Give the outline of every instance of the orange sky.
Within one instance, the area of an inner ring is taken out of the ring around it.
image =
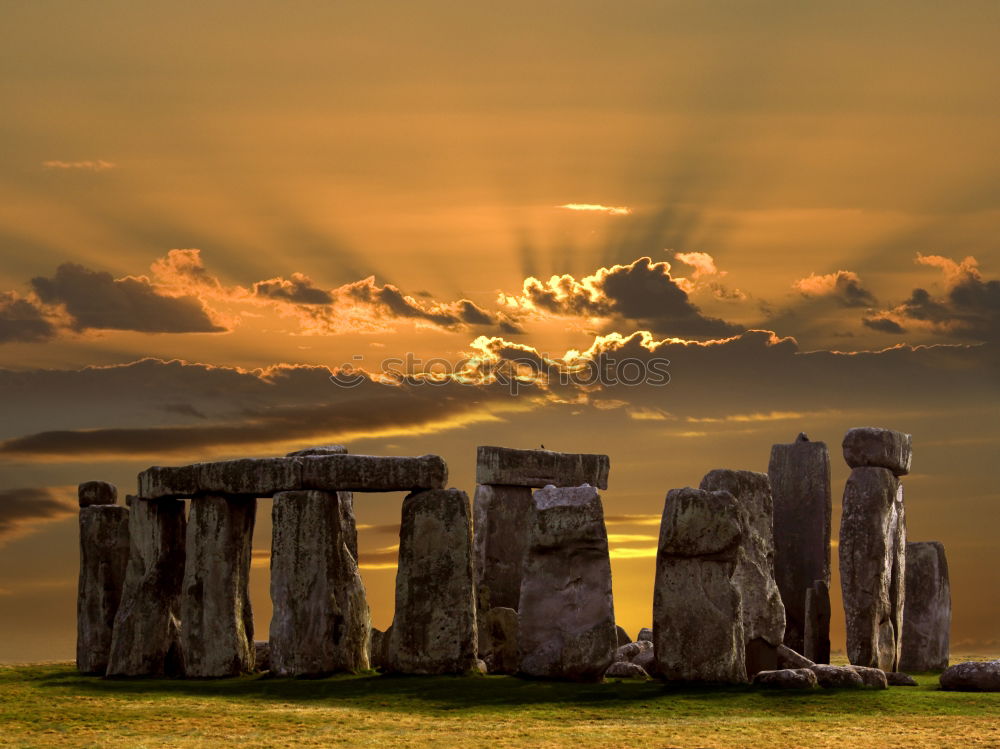
[[[996,650],[1000,637],[995,522],[1000,310],[1000,109],[996,3],[881,2],[863,9],[782,1],[458,4],[209,2],[202,4],[40,1],[5,6],[0,25],[0,91],[7,114],[0,122],[0,419],[0,662],[72,655],[77,544],[73,486],[103,477],[130,491],[137,471],[153,464],[275,453],[328,441],[346,441],[353,452],[444,455],[455,486],[472,493],[477,443],[609,453],[613,468],[604,506],[610,522],[617,617],[633,633],[650,619],[654,537],[665,493],[719,467],[765,470],[771,444],[805,431],[832,446],[835,502],[847,476],[838,445],[846,428],[871,424],[914,433],[914,473],[905,481],[910,538],[945,542],[953,575],[955,645]],[[549,382],[512,397],[488,375],[511,358],[567,357],[583,361],[670,359],[670,385],[580,387]],[[362,561],[377,626],[390,621],[399,495],[358,498]],[[475,361],[475,384],[377,384],[338,389],[328,375],[345,363],[377,374],[388,357]],[[260,556],[253,579],[258,631],[268,623],[266,557]],[[266,554],[270,505],[262,501],[255,546]],[[835,647],[842,647],[842,613],[835,608]]]

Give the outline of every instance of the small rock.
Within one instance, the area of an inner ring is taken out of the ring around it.
[[[819,685],[824,688],[861,688],[865,686],[865,682],[861,675],[851,667],[818,664],[809,668],[816,674]]]
[[[844,458],[850,468],[865,467],[879,467],[889,469],[898,477],[909,473],[912,459],[912,435],[892,430],[872,427],[851,428],[846,434],[842,445]]]
[[[488,672],[488,668],[486,662],[480,658],[476,658],[467,673],[470,675],[486,675]]]
[[[652,628],[642,628],[637,636],[637,641],[646,641],[653,642],[653,632]]]
[[[940,677],[940,685],[943,690],[956,691],[1000,691],[1000,661],[992,661],[988,662],[966,662],[954,665],[943,672]]]
[[[886,679],[889,686],[918,686],[918,684],[912,676],[902,672],[885,672]]]
[[[752,685],[759,688],[790,689],[809,689],[817,687],[818,683],[816,674],[810,669],[804,668],[800,669],[782,669],[757,672],[753,678]]]
[[[880,669],[875,668],[852,665],[848,667],[856,672],[861,678],[865,686],[877,689],[884,689],[888,688],[888,683],[886,677],[886,673]]]
[[[90,481],[79,484],[78,489],[78,497],[80,508],[96,505],[113,505],[117,503],[117,490],[116,486],[108,482],[102,481]]]
[[[640,679],[645,680],[650,678],[646,671],[640,666],[633,663],[625,662],[615,662],[609,667],[605,673],[605,678],[623,678]]]

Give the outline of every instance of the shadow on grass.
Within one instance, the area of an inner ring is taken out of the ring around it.
[[[985,707],[1000,709],[1000,701],[989,700],[989,705],[976,705],[941,697],[928,680],[919,688],[899,688],[882,691],[864,690],[762,691],[738,686],[713,687],[668,685],[658,682],[612,682],[589,684],[542,681],[502,676],[476,677],[426,677],[368,674],[336,676],[323,679],[280,679],[257,676],[212,680],[105,679],[81,676],[69,667],[40,667],[21,674],[21,679],[46,689],[94,695],[150,697],[154,696],[293,703],[333,703],[341,707],[440,714],[442,710],[487,713],[512,708],[530,709],[542,714],[550,709],[571,707],[585,711],[593,718],[640,714],[650,710],[676,717],[767,713],[776,716],[809,716],[978,713]]]

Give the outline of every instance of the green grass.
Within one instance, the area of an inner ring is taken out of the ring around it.
[[[247,746],[505,746],[796,747],[885,747],[1000,746],[1000,694],[949,693],[938,690],[935,675],[918,676],[919,687],[856,691],[821,690],[804,693],[754,691],[748,688],[675,688],[656,682],[613,682],[585,685],[524,680],[510,677],[396,677],[372,674],[313,680],[283,680],[259,676],[225,680],[109,680],[80,676],[67,664],[0,667],[0,746],[195,746],[237,743]]]

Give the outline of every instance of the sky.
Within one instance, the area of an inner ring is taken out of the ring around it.
[[[131,494],[137,472],[151,465],[278,454],[316,444],[345,443],[353,453],[444,456],[454,485],[472,495],[477,444],[609,454],[612,472],[603,499],[610,537],[616,616],[632,634],[650,624],[656,537],[665,494],[719,467],[766,471],[771,445],[804,433],[831,446],[835,540],[846,469],[839,442],[851,426],[881,426],[913,433],[913,471],[904,481],[909,539],[944,542],[952,574],[954,650],[1000,654],[1000,554],[992,531],[1000,515],[993,469],[1000,441],[1000,61],[995,53],[1000,7],[994,1],[830,3],[645,0],[526,3],[144,2],[5,2],[0,21],[0,357],[0,662],[67,659],[74,653],[78,482],[104,478]],[[361,565],[376,627],[391,622],[401,494],[356,495]],[[267,632],[270,500],[260,500],[251,583],[258,638]],[[843,617],[835,568],[833,647],[843,649]]]

